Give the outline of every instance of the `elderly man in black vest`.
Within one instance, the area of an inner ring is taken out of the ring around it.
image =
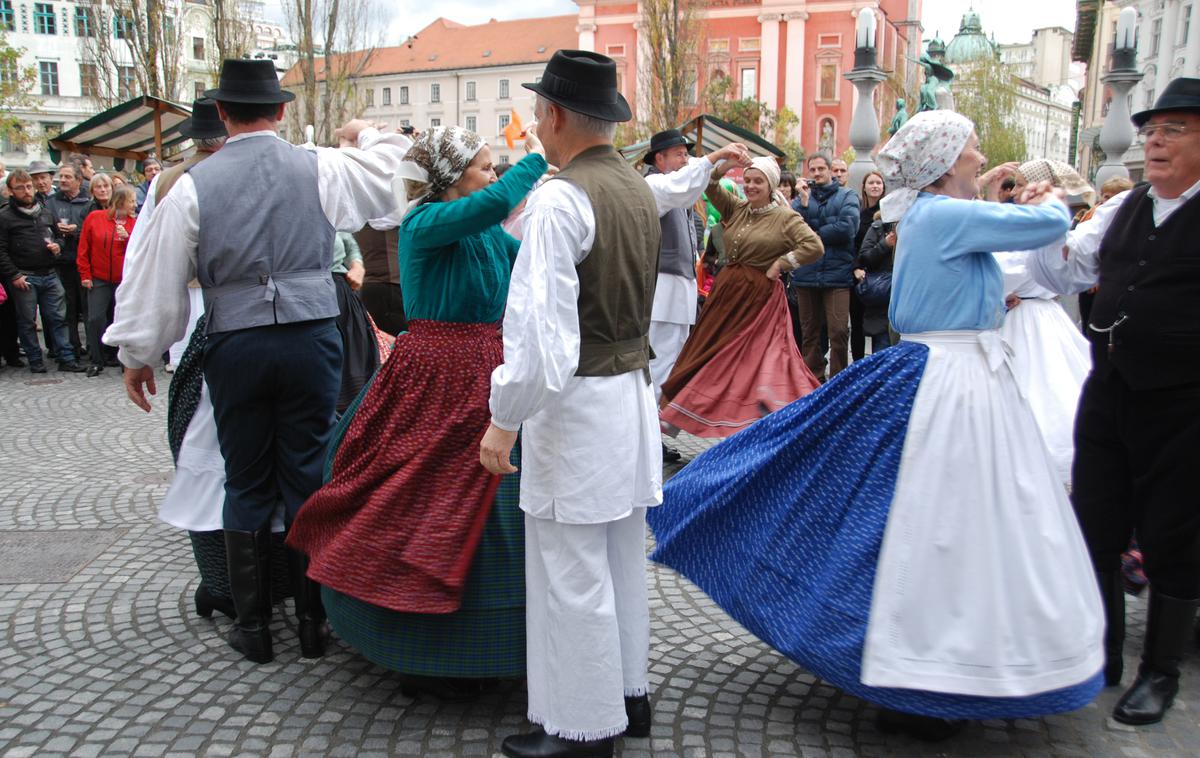
[[[153,361],[184,334],[189,314],[188,282],[198,277],[203,292],[207,335],[204,366],[226,470],[224,525],[231,589],[237,616],[228,642],[247,659],[261,664],[273,660],[270,620],[270,520],[278,502],[283,502],[286,524],[321,482],[323,457],[332,429],[341,373],[342,343],[333,318],[339,309],[330,273],[335,229],[358,230],[368,218],[387,216],[397,205],[390,183],[411,141],[399,134],[382,135],[362,121],[351,121],[339,130],[344,149],[309,150],[286,143],[276,133],[286,105],[294,96],[281,90],[271,61],[229,59],[222,66],[219,87],[203,94],[214,101],[230,136],[220,151],[185,171],[154,211],[145,230],[144,248],[155,253],[127,259],[124,283],[118,290],[116,319],[105,335],[106,343],[119,346],[127,393],[137,406],[150,411],[145,392],[155,393]],[[306,579],[302,556],[290,555],[302,657],[319,657],[324,651],[326,629],[317,586]]]
[[[529,720],[539,727],[529,734],[509,736],[501,747],[508,756],[608,756],[616,735],[649,737],[651,716],[648,695],[649,612],[645,576],[645,513],[662,499],[661,439],[649,373],[649,329],[660,247],[659,205],[649,185],[613,148],[616,123],[632,118],[628,104],[618,91],[615,62],[594,52],[561,50],[554,54],[539,83],[523,85],[538,94],[534,111],[548,160],[562,170],[530,195],[524,213],[523,240],[512,275],[504,321],[504,363],[492,374],[492,421],[481,442],[480,462],[493,473],[512,473],[509,454],[521,428],[521,507],[525,512]]]
[[[698,243],[693,205],[703,194],[714,166],[724,160],[734,160],[744,166],[749,165],[750,155],[744,145],[734,142],[702,158],[690,158],[694,144],[686,139],[679,130],[670,129],[654,134],[643,162],[649,166],[646,179],[659,204],[662,245],[649,334],[653,356],[650,362],[650,371],[657,400],[661,395],[661,385],[668,378],[696,320],[697,304],[695,259]],[[663,443],[663,462],[678,460],[682,456]]]
[[[1149,184],[1115,196],[1069,235],[1066,258],[1053,251],[1031,260],[1037,280],[1063,294],[1079,292],[1099,283],[1087,330],[1092,346],[1093,370],[1084,387],[1077,414],[1072,498],[1096,569],[1107,608],[1106,679],[1110,686],[1121,682],[1124,633],[1124,604],[1120,574],[1120,555],[1136,532],[1151,590],[1142,661],[1132,687],[1120,698],[1112,714],[1117,721],[1137,725],[1159,722],[1179,689],[1180,665],[1200,598],[1200,508],[1196,506],[1195,465],[1200,443],[1200,279],[1200,80],[1182,77],[1170,82],[1152,109],[1133,115],[1145,148],[1145,178]]]

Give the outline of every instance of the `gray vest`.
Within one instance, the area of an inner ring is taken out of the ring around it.
[[[695,280],[695,265],[694,252],[695,229],[690,209],[673,209],[660,218],[662,237],[662,244],[659,267],[661,273],[683,276]]]
[[[196,186],[199,210],[198,278],[203,289],[208,334],[335,317],[338,313],[336,291],[330,274],[335,233],[319,202],[316,154],[272,137],[255,137],[226,144],[219,152],[188,170]]]

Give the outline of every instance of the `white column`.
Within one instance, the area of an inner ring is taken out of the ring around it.
[[[1161,94],[1169,80],[1179,33],[1180,0],[1168,0],[1162,19],[1161,34],[1158,55],[1156,63],[1155,89],[1156,97]]]
[[[1186,59],[1184,72],[1186,76],[1194,77],[1200,74],[1200,0],[1192,0],[1190,8],[1190,18],[1189,35],[1186,45]]]
[[[577,27],[579,34],[579,49],[586,51],[596,52],[595,41],[595,35],[597,28],[595,24],[581,22]]]
[[[800,11],[786,14],[787,25],[786,70],[784,105],[791,109],[800,121],[797,126],[797,134],[803,134],[804,103],[803,98],[803,81],[807,66],[807,59],[805,53],[805,30],[808,13]]]
[[[779,28],[781,16],[775,13],[767,13],[757,17],[761,24],[761,46],[759,70],[759,100],[765,103],[772,110],[778,110],[779,41],[780,39]]]

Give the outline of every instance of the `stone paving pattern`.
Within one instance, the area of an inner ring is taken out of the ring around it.
[[[116,370],[96,377],[0,370],[0,470],[6,474],[0,501],[0,534],[35,530],[84,536],[96,557],[66,581],[50,573],[6,579],[0,587],[0,756],[418,756],[495,755],[505,735],[525,730],[523,683],[506,683],[473,704],[446,704],[402,696],[397,676],[369,663],[339,641],[321,661],[300,660],[291,617],[277,610],[273,627],[277,659],[266,666],[241,661],[223,641],[229,621],[198,618],[190,600],[199,580],[186,534],[156,521],[156,507],[173,473],[164,431],[167,376],[160,374],[155,412],[147,416],[126,401]],[[654,566],[649,573],[653,630],[651,672],[655,717],[651,739],[618,741],[623,756],[1041,756],[1184,756],[1200,754],[1200,654],[1188,659],[1183,694],[1164,724],[1133,730],[1107,718],[1119,690],[1107,689],[1095,704],[1075,713],[1035,720],[973,723],[951,741],[930,745],[880,733],[874,726],[875,708],[824,683],[761,643],[673,572]],[[1144,600],[1132,601],[1126,672],[1132,671],[1144,621]],[[707,443],[687,438],[677,443],[689,457]]]

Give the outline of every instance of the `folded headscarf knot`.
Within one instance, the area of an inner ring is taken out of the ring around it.
[[[887,184],[888,192],[880,203],[882,221],[897,222],[916,200],[920,190],[932,184],[949,171],[961,154],[974,130],[974,124],[962,115],[948,110],[924,111],[911,118],[885,145],[876,158],[876,163]]]

